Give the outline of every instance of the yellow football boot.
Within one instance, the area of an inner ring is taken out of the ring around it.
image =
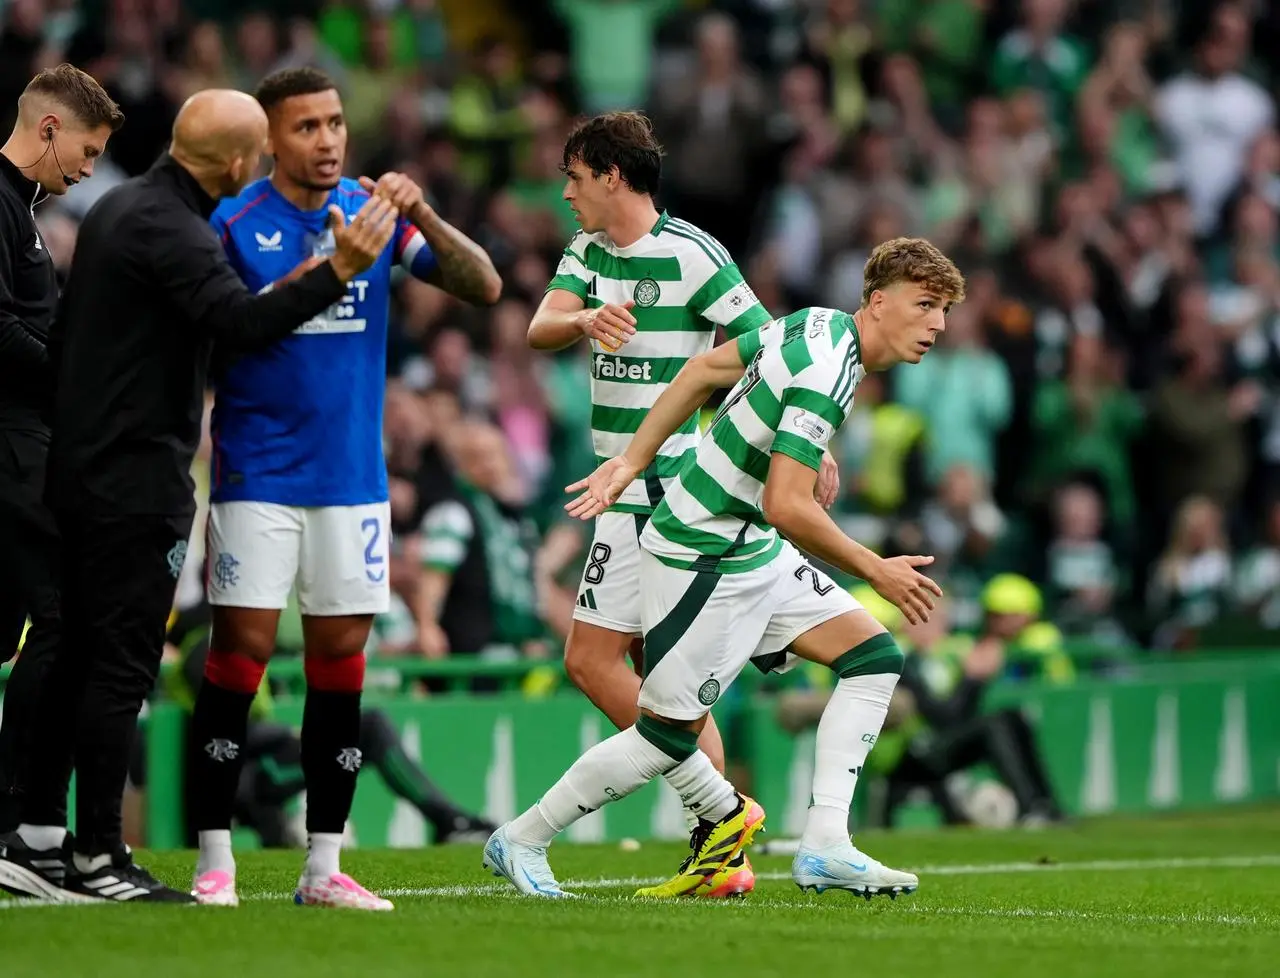
[[[693,892],[692,896],[699,898],[722,899],[743,897],[754,889],[755,879],[753,870],[745,852],[741,852]]]
[[[701,820],[691,836],[690,845],[692,852],[684,861],[674,877],[658,885],[637,890],[635,896],[660,899],[697,895],[704,890],[708,896],[731,895],[728,891],[734,886],[746,886],[738,892],[744,893],[754,886],[754,877],[744,857],[743,863],[726,872],[742,851],[764,827],[765,812],[759,804],[747,796],[739,794],[739,806],[727,817],[716,823]]]

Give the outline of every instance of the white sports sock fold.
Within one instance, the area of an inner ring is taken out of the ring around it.
[[[726,817],[735,809],[738,803],[736,790],[721,773],[717,771],[706,754],[699,750],[664,775],[665,780],[680,796],[686,812],[692,814],[695,820],[699,818],[714,822]]]
[[[308,833],[308,849],[303,876],[327,878],[340,872],[340,855],[343,837],[342,833]]]
[[[230,830],[203,830],[198,833],[199,852],[196,871],[197,877],[211,871],[222,871],[234,876],[236,868],[232,847]]]
[[[645,739],[633,725],[587,750],[544,795],[540,801],[509,824],[508,832],[513,841],[524,845],[547,846],[557,834],[582,817],[610,802],[621,799],[658,776],[675,767],[678,762]]]
[[[803,847],[819,849],[849,842],[848,817],[850,805],[862,767],[882,727],[899,675],[892,673],[845,677],[839,681],[820,719],[816,740],[816,753],[811,805],[802,839]]]

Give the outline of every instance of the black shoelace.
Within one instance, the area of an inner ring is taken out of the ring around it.
[[[700,818],[696,826],[693,830],[690,837],[690,852],[681,864],[679,872],[683,873],[690,866],[700,850],[709,837],[716,824]]]

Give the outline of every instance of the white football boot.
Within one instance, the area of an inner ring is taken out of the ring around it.
[[[916,875],[889,868],[859,850],[849,842],[818,850],[801,847],[794,857],[792,868],[793,881],[803,890],[814,890],[819,893],[833,889],[847,890],[862,895],[869,900],[876,895],[887,895],[894,899],[899,893],[908,894],[917,890],[919,881]]]
[[[546,848],[519,844],[510,839],[507,825],[503,825],[493,832],[484,846],[483,867],[492,871],[493,875],[505,878],[523,894],[543,898],[566,898],[574,895],[562,890],[548,863]]]

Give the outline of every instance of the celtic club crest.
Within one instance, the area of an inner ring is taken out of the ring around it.
[[[652,307],[660,299],[661,291],[657,282],[649,277],[637,282],[633,294],[633,298],[637,306],[644,308]]]

